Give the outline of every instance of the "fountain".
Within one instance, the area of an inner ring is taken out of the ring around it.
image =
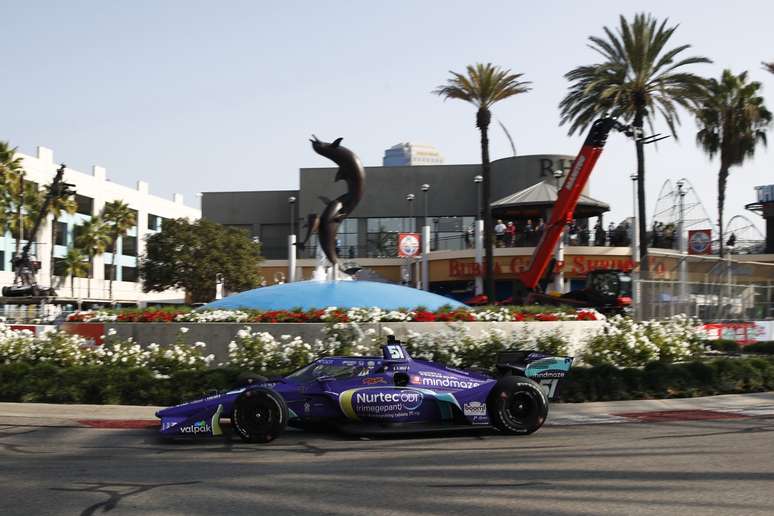
[[[317,265],[310,280],[253,289],[209,303],[202,309],[234,309],[285,310],[300,308],[304,310],[334,306],[341,308],[364,307],[378,307],[383,309],[414,308],[421,306],[431,310],[436,310],[444,306],[459,308],[466,305],[449,298],[417,289],[393,284],[355,280],[340,268],[336,247],[336,238],[339,226],[344,219],[350,215],[362,198],[365,184],[365,171],[358,157],[349,149],[340,145],[342,137],[330,143],[321,141],[313,136],[312,143],[314,151],[339,165],[334,181],[344,180],[347,185],[347,192],[332,200],[321,197],[326,206],[321,215],[311,214],[308,218],[306,236],[299,245],[305,245],[313,232],[318,234]]]

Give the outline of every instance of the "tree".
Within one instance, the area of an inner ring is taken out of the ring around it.
[[[190,222],[185,219],[166,220],[162,231],[147,238],[146,253],[140,264],[140,274],[143,280],[145,292],[166,290],[172,288],[184,289],[188,302],[207,302],[214,299],[216,274],[223,274],[226,289],[234,292],[255,288],[259,284],[260,244],[254,243],[246,232],[205,220]]]
[[[108,229],[112,243],[112,253],[109,284],[109,297],[112,301],[113,295],[113,282],[116,276],[116,268],[115,264],[116,260],[118,238],[125,236],[130,229],[137,224],[136,216],[136,212],[120,199],[112,202],[106,203],[102,211],[101,217]]]
[[[12,206],[15,204],[13,195],[14,185],[18,185],[19,177],[23,170],[22,165],[22,158],[17,155],[15,147],[11,147],[9,143],[0,141],[0,234],[4,234],[7,229],[8,216]]]
[[[87,281],[87,296],[91,298],[91,280],[93,276],[94,258],[104,253],[111,243],[110,236],[110,229],[99,216],[95,216],[80,226],[76,226],[76,237],[75,245],[86,254],[88,258],[89,270]]]
[[[15,254],[19,255],[21,251],[21,244],[25,236],[30,240],[34,240],[36,236],[31,234],[34,227],[35,221],[44,201],[45,193],[39,190],[36,184],[25,180],[24,172],[20,171],[16,176],[15,180],[8,184],[9,195],[11,196],[13,208],[7,212],[6,226],[15,239]]]
[[[50,203],[48,211],[52,218],[51,244],[50,249],[50,265],[51,263],[50,285],[54,286],[54,273],[55,247],[58,234],[58,227],[57,222],[62,213],[73,214],[77,211],[77,205],[73,197],[55,197]],[[51,187],[48,185],[47,190]]]
[[[773,73],[774,75],[774,62],[766,63],[762,63],[762,64],[764,68],[765,69],[771,73]]]
[[[491,302],[495,302],[493,243],[493,223],[490,206],[491,179],[488,130],[491,120],[491,107],[494,103],[516,95],[528,92],[530,82],[520,80],[523,74],[514,74],[490,63],[484,64],[478,63],[473,66],[467,66],[467,75],[450,71],[452,77],[448,79],[446,84],[438,87],[432,92],[446,99],[459,99],[477,106],[476,125],[480,132],[483,183],[482,184],[485,254],[485,270],[484,275],[485,293]]]
[[[86,261],[87,257],[77,248],[70,248],[67,252],[61,263],[62,263],[62,273],[64,277],[70,276],[71,297],[74,297],[74,278],[88,273],[91,265]]]
[[[734,166],[741,166],[746,158],[753,157],[758,143],[766,144],[766,128],[772,120],[772,115],[764,105],[764,100],[759,94],[761,82],[747,82],[747,71],[735,75],[727,69],[722,72],[720,80],[710,79],[707,83],[705,94],[695,113],[699,130],[696,136],[697,143],[708,155],[711,160],[717,155],[720,159],[720,166],[718,174],[718,216],[720,257],[724,256],[724,234],[723,215],[727,182],[730,168]]]
[[[591,36],[589,47],[604,57],[602,62],[575,68],[564,75],[571,83],[569,91],[560,104],[561,124],[570,123],[569,134],[584,130],[596,119],[604,114],[622,119],[634,127],[637,164],[638,227],[640,238],[640,267],[643,272],[648,271],[644,150],[640,139],[645,121],[652,129],[657,116],[665,121],[672,134],[676,137],[675,128],[680,122],[676,106],[691,109],[702,92],[703,78],[679,69],[689,65],[712,62],[704,57],[678,57],[691,46],[686,44],[667,49],[667,45],[678,26],[667,27],[668,20],[659,23],[651,14],[636,14],[631,23],[621,15],[617,34],[604,26],[605,38]]]

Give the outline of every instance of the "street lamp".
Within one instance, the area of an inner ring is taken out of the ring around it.
[[[483,295],[483,270],[484,270],[482,257],[483,253],[483,233],[484,229],[483,225],[482,200],[482,196],[481,191],[483,179],[482,175],[477,175],[472,179],[476,185],[476,196],[477,202],[474,231],[475,262],[477,265],[477,269],[475,272],[475,296]]]
[[[296,259],[296,245],[295,222],[295,209],[296,197],[291,196],[288,198],[290,217],[290,227],[288,239],[288,271],[287,280],[289,283],[295,281]]]
[[[684,199],[687,192],[684,188],[686,181],[683,179],[679,179],[676,184],[678,189],[679,203],[679,217],[678,226],[679,230],[678,237],[678,250],[680,254],[679,277],[679,287],[680,303],[686,303],[686,278],[687,270],[686,243],[684,223]]]
[[[415,227],[415,222],[413,200],[414,202],[415,196],[413,193],[408,193],[405,198],[409,205],[409,212],[410,214],[408,227],[408,231],[413,232]],[[416,282],[415,287],[419,288],[419,284],[418,271],[414,269],[414,278]],[[414,263],[412,258],[407,258],[408,262],[409,271],[411,271],[413,263]],[[412,275],[409,273],[409,277]],[[409,284],[412,282],[409,280]]]
[[[558,244],[555,250],[555,260],[558,268],[558,272],[556,272],[554,279],[554,290],[560,293],[564,293],[564,277],[563,272],[564,250],[564,229],[563,227]],[[556,192],[557,196],[554,207],[558,202],[560,187],[560,180],[564,174],[562,170],[554,170],[553,175],[555,180]]]
[[[429,263],[430,241],[431,236],[428,215],[428,193],[430,189],[430,184],[422,184],[420,187],[423,193],[424,211],[424,216],[422,230],[422,235],[421,239],[422,243],[422,268],[421,275],[422,289],[429,292]]]
[[[632,268],[631,274],[632,282],[632,306],[636,317],[639,307],[639,272],[638,268],[639,250],[638,216],[637,205],[637,186],[638,174],[633,172],[630,176],[632,183],[633,212],[632,225],[631,252]]]

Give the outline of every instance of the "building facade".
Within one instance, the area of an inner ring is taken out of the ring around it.
[[[40,267],[37,278],[40,285],[55,287],[60,296],[96,300],[108,300],[108,281],[112,264],[115,264],[116,278],[113,285],[113,299],[120,302],[182,302],[184,295],[180,290],[143,294],[138,272],[138,259],[144,254],[146,237],[161,230],[164,219],[178,218],[199,219],[201,214],[200,210],[184,205],[182,194],[177,194],[170,200],[149,194],[149,184],[138,180],[135,189],[109,181],[105,167],[94,166],[90,175],[69,168],[65,170],[64,181],[75,185],[77,210],[75,214],[62,214],[55,222],[50,214],[45,220],[33,241],[32,252]],[[120,199],[135,210],[137,223],[125,236],[119,238],[115,246],[115,256],[109,252],[94,257],[91,278],[75,278],[71,289],[70,280],[61,275],[60,260],[73,245],[79,226],[101,212],[105,204]],[[36,156],[21,154],[26,181],[31,181],[40,188],[52,182],[58,166],[50,149],[38,147]],[[11,285],[14,276],[10,263],[16,249],[16,239],[7,231],[0,239],[0,285]],[[52,242],[53,224],[57,224],[56,240]],[[30,236],[24,235],[22,246]],[[52,264],[51,249],[53,244],[53,258]]]
[[[397,144],[385,150],[383,161],[383,166],[387,167],[396,166],[413,166],[440,165],[444,163],[444,159],[438,150],[434,147],[430,145],[406,142]]]
[[[394,248],[397,232],[415,232],[424,225],[425,210],[434,236],[434,248],[441,250],[462,250],[469,246],[467,241],[479,204],[478,186],[473,179],[482,172],[480,164],[443,165],[388,167],[366,167],[366,183],[364,197],[351,216],[344,221],[339,230],[339,253],[342,258],[372,258],[395,256]],[[347,188],[343,182],[333,182],[337,168],[301,168],[299,174],[300,189],[276,191],[203,192],[202,211],[204,218],[226,225],[243,229],[262,243],[263,255],[269,259],[287,259],[287,237],[291,232],[304,237],[307,214],[321,214],[324,206],[319,197],[336,198]],[[492,200],[500,199],[545,180],[553,180],[554,171],[568,172],[574,157],[566,155],[530,155],[492,161]],[[305,248],[300,250],[298,258],[313,258],[316,242],[313,236]],[[423,184],[431,185],[427,194],[420,189]],[[414,194],[414,200],[410,202],[405,198],[409,194]],[[288,201],[291,196],[297,200],[292,206]]]

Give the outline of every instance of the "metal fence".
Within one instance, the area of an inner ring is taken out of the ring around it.
[[[637,280],[634,287],[639,293],[638,302],[635,308],[635,317],[640,320],[659,319],[679,314],[684,314],[699,318],[704,321],[747,321],[774,318],[774,286],[750,284],[695,282],[684,282],[669,280]]]

